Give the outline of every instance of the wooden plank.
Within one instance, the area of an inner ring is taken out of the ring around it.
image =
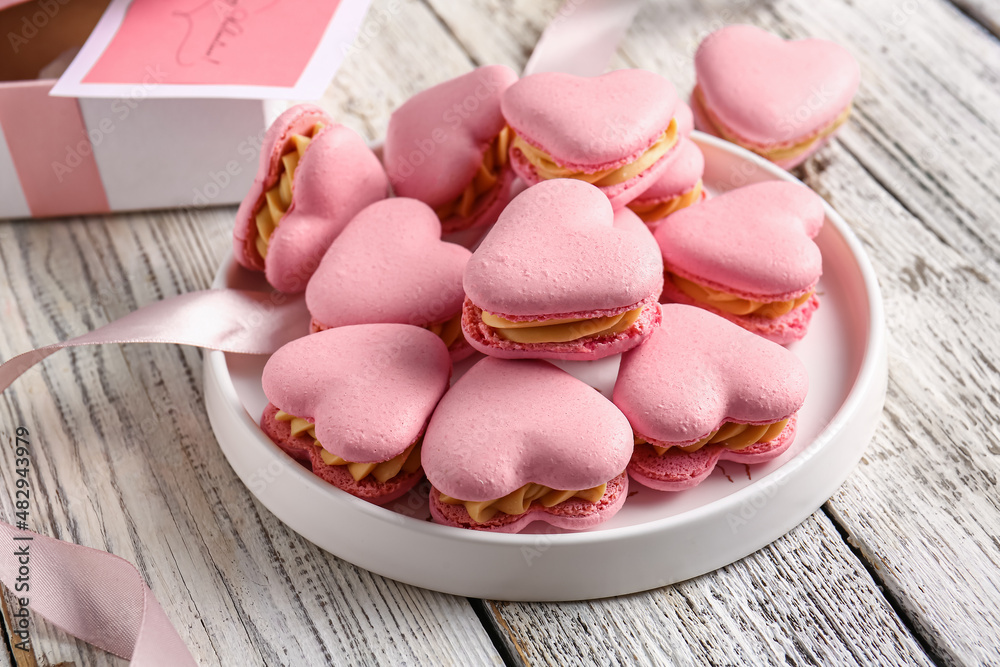
[[[989,0],[951,0],[956,7],[996,37],[1000,38],[1000,7],[996,3]],[[910,0],[911,3],[917,0]]]
[[[685,665],[845,664],[931,665],[917,643],[881,595],[876,584],[841,539],[831,521],[820,511],[787,536],[749,557],[709,575],[642,594],[612,599],[570,603],[489,603],[498,631],[513,653],[526,664]],[[600,576],[600,566],[595,564],[594,576]]]
[[[214,441],[203,405],[200,351],[170,346],[111,346],[62,352],[27,374],[0,398],[0,422],[5,437],[21,424],[33,432],[31,527],[46,534],[110,551],[136,563],[200,664],[501,664],[502,660],[468,600],[401,585],[338,560],[293,533],[255,501],[229,467]],[[234,208],[114,216],[83,221],[43,221],[0,224],[0,305],[5,316],[0,358],[80,333],[150,302],[207,286],[229,245]],[[381,68],[345,72],[335,83],[333,112],[364,130],[363,122],[385,123],[385,109],[409,93],[414,82],[468,68],[468,62],[423,4],[385,1],[375,8],[397,7],[364,53]],[[121,661],[77,642],[39,620],[32,627],[36,653],[41,664],[121,665]],[[372,82],[356,88],[364,76],[376,76],[384,105],[362,108],[357,100],[372,100]],[[0,484],[13,489],[10,447],[0,451]],[[3,516],[12,517],[12,499],[7,491],[0,495]],[[413,68],[414,77],[392,70],[399,61]]]
[[[416,92],[469,71],[472,65],[468,55],[454,40],[446,28],[424,4],[409,0],[383,0],[374,3],[367,19],[367,27],[363,29],[333,83],[327,90],[321,103],[326,109],[335,110],[337,120],[357,131],[370,141],[379,140],[384,136],[390,113]]]
[[[15,629],[12,625],[16,619],[11,612],[20,613],[20,604],[14,592],[2,587],[0,594],[0,604],[2,604],[2,624],[3,640],[6,646],[0,648],[0,667],[10,667],[15,664],[24,667],[37,667],[37,663],[31,643],[31,635],[14,634],[15,632],[24,633],[23,629],[19,627]]]
[[[507,65],[520,72],[534,48],[541,33],[558,11],[560,3],[555,0],[541,2],[526,0],[511,2],[499,2],[487,0],[478,0],[474,2],[455,2],[447,0],[426,0],[443,23],[467,52],[476,65],[499,64]]]
[[[878,574],[879,579],[939,660],[951,664],[988,664],[1000,661],[1000,544],[1000,497],[997,493],[1000,378],[995,367],[1000,345],[995,333],[1000,325],[1000,244],[997,151],[1000,147],[1000,117],[990,111],[1000,100],[1000,44],[945,2],[924,2],[904,20],[892,20],[886,8],[858,2],[853,8],[797,1],[777,6],[772,19],[794,35],[818,33],[850,46],[867,76],[859,97],[857,118],[836,147],[806,175],[814,186],[826,192],[863,238],[882,281],[890,333],[890,387],[884,420],[865,462],[829,504],[829,509]]]
[[[1000,146],[997,109],[1000,54],[996,41],[947,3],[925,0],[916,3],[813,3],[806,0],[786,0],[772,3],[646,3],[622,45],[617,62],[663,72],[685,93],[693,86],[692,55],[705,34],[728,23],[752,22],[787,37],[820,36],[846,44],[862,62],[863,80],[854,118],[842,138],[799,173],[848,218],[866,245],[882,283],[891,335],[891,380],[886,416],[864,462],[826,508],[846,531],[889,596],[938,659],[955,665],[997,662],[1000,572],[997,441],[1000,428],[996,363],[1000,349],[995,333],[1000,324],[998,246],[997,152]],[[552,606],[498,604],[494,608],[498,626],[514,628],[512,646],[537,659],[557,645],[557,655],[588,656],[594,645],[589,639],[555,641],[568,627],[578,629],[579,604],[570,611]],[[463,40],[486,54],[515,53],[515,45],[496,45],[514,25],[540,25],[541,19],[525,19],[523,5],[507,10],[488,2],[464,3],[460,11],[442,0],[431,3],[454,32],[463,25],[473,3],[485,23],[507,27],[481,39],[472,34]],[[656,599],[677,593],[669,590],[601,604],[597,613],[620,619],[656,613]],[[608,622],[600,626],[638,656],[651,649],[632,632]],[[803,600],[792,595],[790,603],[807,625],[820,622]],[[759,553],[742,565],[751,569],[771,564]],[[787,554],[799,531],[771,547]],[[552,15],[556,1],[535,10],[538,17]],[[699,662],[721,655],[691,649]],[[815,649],[806,643],[800,661]],[[670,658],[684,662],[683,651]],[[721,573],[698,580],[714,581]]]

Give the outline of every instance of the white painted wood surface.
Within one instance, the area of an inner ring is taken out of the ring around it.
[[[34,436],[32,526],[41,532],[114,552],[137,564],[201,664],[635,664],[1000,664],[1000,510],[998,497],[1000,320],[1000,200],[996,191],[1000,173],[1000,55],[993,3],[976,0],[912,0],[846,4],[829,0],[647,2],[612,64],[664,72],[685,92],[692,86],[691,56],[701,36],[725,23],[750,22],[790,37],[811,35],[832,38],[851,48],[863,66],[855,118],[837,142],[801,171],[804,177],[849,220],[869,250],[883,287],[891,335],[889,395],[885,417],[862,465],[824,509],[777,543],[721,571],[649,593],[589,603],[557,604],[480,603],[403,586],[346,564],[303,541],[256,503],[231,472],[212,438],[202,403],[200,352],[168,346],[111,347],[60,352],[0,396],[0,429],[6,441],[19,424],[32,429]],[[1,358],[88,330],[155,300],[207,286],[229,243],[233,209],[217,209],[0,224]],[[391,109],[416,91],[484,63],[523,65],[539,33],[558,6],[558,0],[378,0],[367,28],[322,104],[371,140],[383,133]],[[32,631],[38,664],[123,664],[38,622]],[[10,487],[10,448],[0,448],[0,481]],[[0,493],[2,513],[11,517],[11,497]]]

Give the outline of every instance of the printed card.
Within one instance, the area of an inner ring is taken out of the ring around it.
[[[187,98],[319,99],[352,45],[371,0],[113,0],[83,48],[53,89],[51,95],[85,97],[134,97],[140,90],[144,97]]]

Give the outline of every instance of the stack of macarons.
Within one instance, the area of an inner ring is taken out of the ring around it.
[[[726,29],[708,38],[699,53],[698,86],[688,108],[667,80],[649,71],[623,70],[589,78],[547,72],[519,78],[507,67],[486,66],[416,94],[392,114],[380,162],[361,140],[316,108],[303,104],[286,112],[269,131],[257,181],[239,213],[233,242],[238,260],[283,291],[304,291],[314,334],[288,344],[270,358],[261,381],[269,402],[260,425],[277,446],[335,487],[374,503],[385,504],[412,490],[425,475],[430,483],[429,510],[434,521],[465,529],[514,533],[539,520],[569,531],[590,528],[612,517],[627,500],[629,480],[654,490],[676,492],[700,484],[722,459],[756,464],[779,456],[791,446],[808,385],[803,364],[784,346],[805,336],[815,308],[823,260],[814,241],[825,218],[822,200],[803,185],[771,180],[705,198],[705,159],[691,134],[694,123],[756,141],[743,143],[765,156],[798,160],[829,137],[841,115],[824,112],[774,149],[734,120],[713,63],[721,50],[759,59],[759,68],[790,76],[789,56],[827,54],[847,101],[857,85],[833,48],[779,44],[753,31]],[[547,360],[590,362],[621,354],[620,372],[610,400]],[[447,235],[471,229],[481,230],[474,252]],[[765,99],[747,97],[759,118],[767,115]]]

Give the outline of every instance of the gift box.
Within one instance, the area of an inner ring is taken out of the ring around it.
[[[5,43],[0,61],[0,218],[43,217],[130,210],[234,204],[241,200],[253,181],[259,150],[270,114],[266,98],[317,98],[332,77],[344,52],[356,33],[369,3],[357,0],[293,0],[287,3],[210,3],[133,0],[0,0],[0,35]],[[273,46],[262,38],[263,31],[291,30],[304,11],[314,19],[310,38],[280,52],[269,69],[253,58],[269,58]],[[75,90],[98,92],[57,97],[75,67],[78,72]],[[88,86],[85,71],[91,66],[111,84]],[[259,72],[265,85],[250,85]],[[311,88],[294,87],[308,78]]]

